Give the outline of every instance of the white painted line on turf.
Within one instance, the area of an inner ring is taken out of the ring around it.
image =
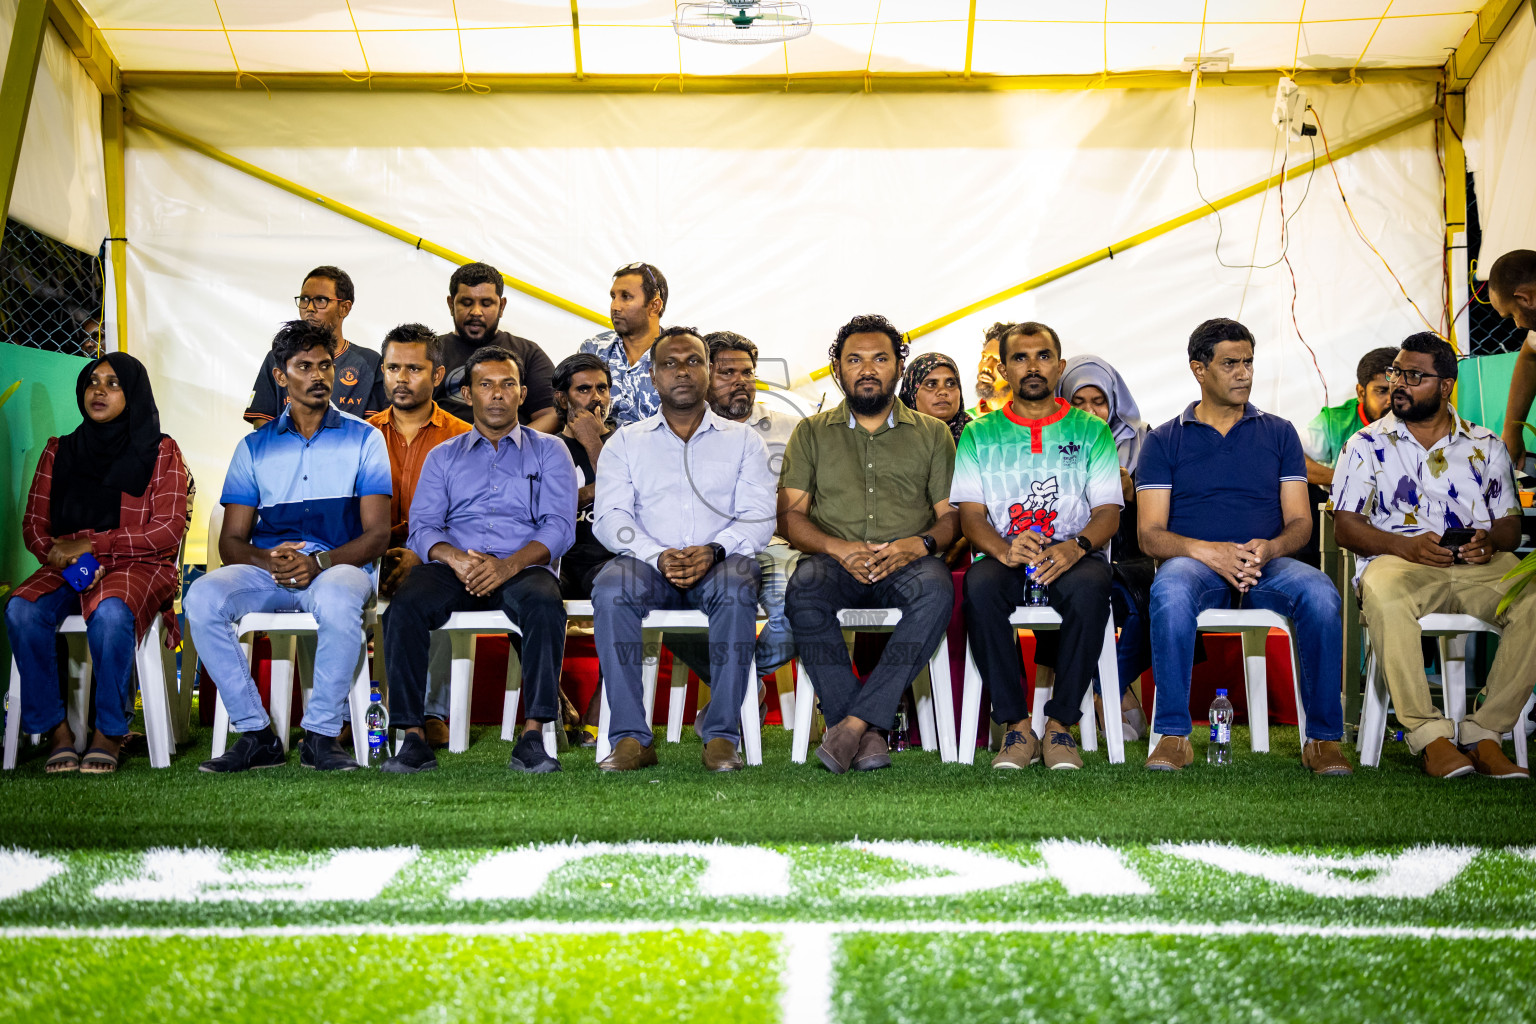
[[[448,895],[455,900],[529,899],[539,894],[553,873],[571,862],[602,855],[658,857],[684,857],[702,860],[708,865],[697,883],[700,896],[710,897],[778,898],[790,896],[790,861],[784,854],[764,847],[695,842],[660,843],[644,842],[606,843],[541,844],[500,852],[476,864]]]
[[[92,893],[97,899],[113,900],[195,902],[239,901],[246,902],[286,901],[299,902],[332,901],[361,902],[376,899],[398,872],[418,856],[417,847],[374,849],[339,849],[319,864],[281,869],[229,869],[224,866],[225,854],[218,849],[150,849],[144,853],[140,876],[99,886]]]
[[[1093,920],[1011,921],[750,922],[746,921],[579,921],[526,920],[485,922],[328,924],[314,925],[153,927],[141,926],[0,926],[0,940],[35,939],[204,939],[457,936],[462,937],[521,937],[571,935],[625,935],[674,932],[781,935],[819,930],[829,936],[853,934],[1020,934],[1116,936],[1158,936],[1204,938],[1267,936],[1282,938],[1536,941],[1536,925],[1509,928],[1397,925],[1329,925],[1313,923],[1110,921]]]
[[[1392,898],[1419,899],[1428,897],[1455,879],[1470,863],[1477,853],[1475,848],[1432,845],[1412,848],[1396,854],[1370,853],[1329,856],[1270,852],[1214,843],[1191,843],[1158,845],[1153,850],[1205,863],[1229,872],[1248,875],[1300,890],[1314,896],[1334,898]],[[1369,872],[1372,878],[1351,877]]]
[[[1119,852],[1097,842],[1078,842],[1059,840],[1047,840],[1039,843],[1039,851],[1051,875],[1063,884],[1069,896],[1094,896],[1151,895],[1155,890],[1132,869],[1126,865]]]
[[[29,892],[41,887],[66,869],[64,864],[55,858],[38,855],[22,849],[0,850],[0,901]]]
[[[780,1004],[782,1021],[798,1024],[824,1024],[831,1019],[832,981],[835,933],[829,926],[813,925],[781,925],[780,934],[785,959]]]
[[[960,848],[916,841],[854,841],[846,844],[851,849],[898,861],[913,867],[941,870],[948,874],[889,883],[849,894],[856,897],[890,897],[917,898],[951,896],[1046,880],[1044,869],[1019,864],[1010,860]]]

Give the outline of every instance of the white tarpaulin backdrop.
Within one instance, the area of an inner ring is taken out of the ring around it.
[[[668,274],[673,298],[663,322],[739,331],[788,361],[797,383],[820,364],[837,327],[855,313],[884,312],[904,331],[1197,206],[1189,147],[1191,112],[1181,91],[1000,92],[977,95],[356,95],[138,90],[131,98],[137,112],[603,313],[612,269],[645,258]],[[188,453],[204,504],[216,498],[260,357],[310,266],[334,262],[354,276],[358,294],[346,337],[374,347],[391,325],[413,319],[447,330],[447,263],[141,130],[131,131],[128,169],[132,348],[151,365],[166,426]],[[1217,221],[1212,216],[917,340],[914,349],[952,353],[970,384],[983,328],[995,319],[1041,319],[1059,330],[1068,354],[1096,351],[1121,367],[1148,418],[1160,423],[1196,396],[1183,351],[1191,327],[1209,316],[1239,316],[1259,337],[1257,404],[1304,423],[1324,401],[1324,388],[1291,322],[1291,281],[1285,265],[1253,271],[1216,264]],[[1380,262],[1355,235],[1328,170],[1286,185],[1298,324],[1318,358],[1332,403],[1350,397],[1358,355],[1423,328]],[[1428,123],[1339,162],[1339,176],[1361,224],[1432,320],[1440,303],[1442,191]],[[1204,194],[1215,198],[1280,168],[1269,89],[1215,88],[1200,91],[1195,151]],[[1430,86],[1378,84],[1318,90],[1312,97],[1335,148],[1433,102]],[[1225,210],[1221,258],[1229,264],[1270,263],[1279,257],[1279,201],[1274,192]],[[558,361],[597,326],[511,291],[504,327],[538,342]],[[1306,142],[1291,144],[1291,165],[1312,154]]]
[[[1477,275],[1486,280],[1488,269],[1500,254],[1516,248],[1536,248],[1536,109],[1536,23],[1530,2],[1518,10],[1467,89],[1466,155],[1469,169],[1473,172],[1483,233]]]

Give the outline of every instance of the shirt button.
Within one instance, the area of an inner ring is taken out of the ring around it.
[[[874,489],[873,488],[869,488],[868,491],[868,493],[873,493]]]
[[[873,514],[871,514],[866,518],[872,519],[874,518]]]

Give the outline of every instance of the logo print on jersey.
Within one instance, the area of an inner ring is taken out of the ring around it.
[[[359,381],[357,374],[353,369],[349,368],[343,372],[339,382],[346,387],[353,387],[357,385]]]
[[[1058,445],[1058,450],[1062,458],[1064,466],[1071,467],[1077,463],[1081,450],[1081,446],[1075,441],[1071,441],[1064,445]]]
[[[1030,492],[1023,501],[1012,504],[1009,508],[1008,536],[1015,536],[1025,531],[1038,527],[1044,537],[1054,537],[1054,522],[1059,512],[1054,508],[1059,489],[1057,478],[1053,476],[1045,481],[1033,481],[1030,486]]]

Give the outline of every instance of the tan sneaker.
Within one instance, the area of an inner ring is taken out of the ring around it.
[[[626,737],[619,740],[608,757],[598,763],[598,768],[605,771],[631,771],[658,765],[654,743],[650,746],[644,746],[632,737]]]
[[[1423,766],[1426,773],[1436,778],[1451,778],[1471,774],[1475,769],[1474,762],[1465,755],[1448,739],[1441,737],[1433,740],[1422,749]]]
[[[1073,770],[1082,768],[1083,764],[1077,750],[1077,745],[1066,728],[1054,727],[1048,721],[1043,739],[1043,758],[1047,768],[1055,770]]]
[[[1012,730],[1006,732],[1002,749],[993,759],[992,765],[993,769],[1022,769],[1041,760],[1041,742],[1030,729],[1022,731]]]
[[[1471,762],[1478,773],[1495,779],[1528,779],[1530,775],[1529,769],[1520,767],[1508,759],[1503,751],[1502,745],[1491,740],[1485,739],[1473,745],[1463,746],[1459,749]]]
[[[1313,741],[1306,742],[1302,750],[1302,764],[1315,774],[1323,776],[1348,776],[1353,774],[1353,770],[1343,752],[1338,741]]]
[[[448,748],[450,740],[448,723],[443,719],[428,717],[423,724],[425,736],[428,746],[434,750]]]
[[[1188,737],[1164,735],[1159,741],[1156,746],[1150,753],[1145,765],[1148,770],[1169,771],[1179,770],[1193,763],[1194,757],[1192,747]]]

